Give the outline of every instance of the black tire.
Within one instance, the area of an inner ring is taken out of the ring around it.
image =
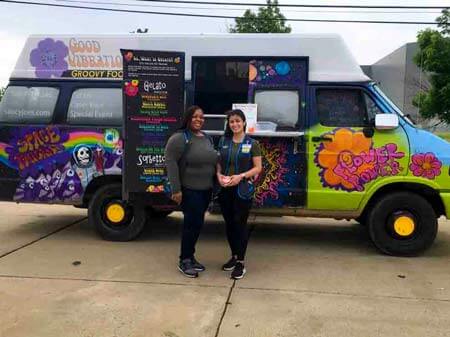
[[[437,218],[433,208],[424,198],[419,195],[408,192],[397,192],[385,196],[377,201],[367,215],[367,224],[369,227],[370,236],[375,246],[383,252],[390,255],[405,256],[413,256],[418,254],[429,248],[434,241],[437,233],[438,225]],[[394,224],[400,217],[410,219],[413,224],[410,228],[413,231],[400,234]]]
[[[97,231],[103,239],[113,241],[129,241],[134,239],[141,233],[144,228],[146,220],[146,213],[145,208],[130,204],[122,200],[121,184],[116,183],[103,186],[96,191],[89,204],[88,214],[89,224],[95,227]],[[122,206],[124,215],[122,220],[115,222],[109,221],[106,210],[112,204]]]
[[[354,219],[354,220],[360,224],[360,225],[365,226],[367,225],[367,215],[365,214],[361,214],[360,216]]]

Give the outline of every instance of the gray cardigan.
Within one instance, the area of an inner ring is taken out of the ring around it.
[[[204,136],[200,136],[192,135],[187,145],[183,132],[176,132],[168,140],[165,150],[165,160],[169,182],[173,193],[181,192],[181,187],[197,190],[207,190],[213,188],[213,179],[215,174],[216,166],[218,159],[218,154],[210,140]]]

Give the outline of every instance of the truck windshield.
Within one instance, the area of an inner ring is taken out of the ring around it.
[[[388,96],[386,96],[380,88],[375,84],[372,85],[373,88],[376,92],[378,94],[386,101],[393,110],[405,120],[412,125],[416,124],[398,108],[395,103],[390,100]]]

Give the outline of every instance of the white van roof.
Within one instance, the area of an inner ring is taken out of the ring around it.
[[[340,36],[333,34],[322,35],[314,34],[310,35],[298,34],[234,34],[208,35],[202,34],[190,35],[127,34],[129,35],[81,35],[77,36],[61,35],[33,35],[28,38],[10,78],[61,78],[104,79],[121,78],[122,60],[120,49],[156,50],[163,51],[180,51],[186,53],[186,80],[191,79],[191,59],[196,56],[265,57],[299,57],[304,56],[309,57],[309,80],[323,82],[365,82],[370,80],[362,71],[360,67]]]

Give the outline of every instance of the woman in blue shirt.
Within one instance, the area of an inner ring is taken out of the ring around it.
[[[245,133],[246,129],[246,119],[244,113],[240,110],[232,110],[227,113],[227,124],[225,134],[220,140],[219,145],[220,160],[217,166],[217,177],[222,190],[219,193],[219,201],[224,219],[226,223],[227,238],[231,249],[231,259],[223,265],[222,269],[226,271],[232,271],[231,277],[235,279],[239,279],[243,277],[246,271],[244,264],[244,259],[249,237],[249,232],[247,224],[248,215],[251,208],[254,191],[253,179],[262,171],[262,165],[261,150],[258,142],[250,137]]]

